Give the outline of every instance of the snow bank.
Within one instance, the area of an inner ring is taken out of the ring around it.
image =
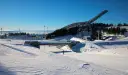
[[[60,48],[63,50],[71,51],[71,48],[67,45],[64,46]]]
[[[76,45],[72,47],[72,50],[75,52],[80,52],[84,51],[85,44],[81,43],[80,43],[76,44]]]
[[[87,41],[79,38],[74,37],[69,40],[73,41],[77,41],[82,43]]]
[[[120,41],[105,41],[99,42],[95,42],[93,43],[99,46],[107,49],[110,48],[119,48],[123,47],[128,46],[128,41],[122,41],[124,40]]]
[[[85,51],[85,52],[90,51],[97,50],[95,49],[100,50],[101,48],[101,47],[91,42],[86,42]]]
[[[76,52],[83,52],[96,51],[100,51],[101,49],[101,47],[91,42],[87,42],[85,43],[79,43],[72,47],[72,50]]]

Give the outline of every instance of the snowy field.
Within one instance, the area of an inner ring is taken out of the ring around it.
[[[88,50],[85,52],[80,53],[72,52],[72,50],[67,46],[66,46],[59,48],[56,46],[41,46],[41,48],[40,49],[24,45],[24,41],[22,40],[8,40],[4,39],[6,40],[0,40],[0,75],[128,75],[128,54],[128,50],[126,46],[124,45],[116,49],[115,46],[112,47],[108,49],[104,49],[100,48],[100,50],[95,49]],[[63,54],[62,52],[63,50],[68,51]],[[54,52],[58,52],[59,53],[54,53]]]

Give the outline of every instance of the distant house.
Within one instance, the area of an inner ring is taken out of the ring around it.
[[[128,32],[128,26],[118,26],[123,29],[124,27]]]
[[[109,28],[117,28],[119,26],[108,26],[110,27],[106,27]]]
[[[122,29],[126,29],[128,32],[128,26],[111,26],[106,28],[115,28],[120,27]]]

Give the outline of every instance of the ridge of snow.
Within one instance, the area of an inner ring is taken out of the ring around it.
[[[69,40],[73,41],[77,41],[82,43],[87,41],[79,38],[74,37]]]

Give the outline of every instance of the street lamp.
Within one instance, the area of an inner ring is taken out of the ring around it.
[[[2,27],[1,29],[1,36],[2,34]]]

